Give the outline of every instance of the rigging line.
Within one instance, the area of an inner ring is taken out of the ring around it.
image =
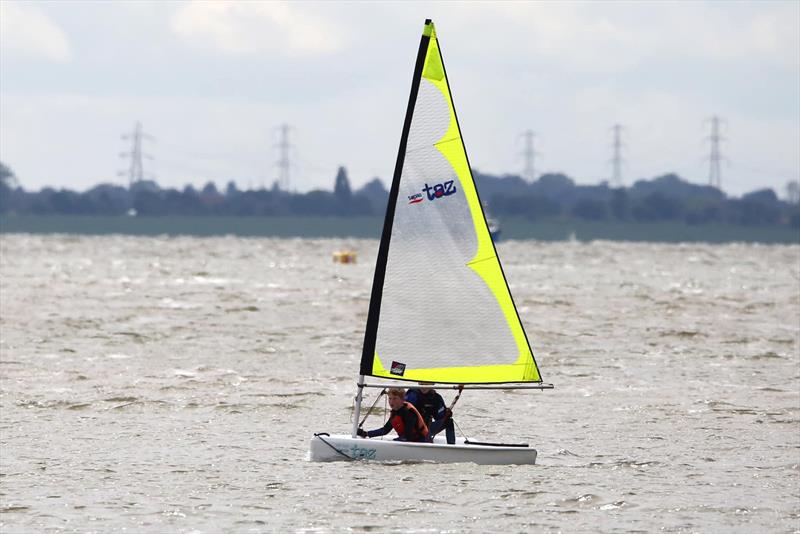
[[[457,141],[462,140],[461,135],[456,135],[458,136],[447,138],[449,139],[442,139],[435,143],[433,144],[438,148],[440,144],[441,145],[455,141]]]
[[[737,163],[733,166],[751,173],[757,173],[761,175],[766,174],[785,179],[797,179],[799,173],[784,172],[789,169],[771,169],[759,168],[748,165],[748,164]]]
[[[466,265],[468,266],[472,266],[482,262],[489,261],[496,259],[497,257],[495,254],[494,256],[490,256],[479,259],[473,260],[467,263]]]
[[[446,422],[448,419],[452,421],[462,434],[465,440],[469,440],[457,424],[452,416],[453,409],[460,398],[464,388],[463,385],[459,385],[458,392],[450,405],[449,410],[450,415],[445,417],[444,421]]]
[[[160,146],[166,148],[173,153],[177,153],[178,157],[182,157],[194,159],[214,160],[228,162],[245,160],[254,163],[263,164],[263,158],[255,154],[247,154],[243,156],[230,151],[220,152],[212,150],[210,151],[199,144],[195,145],[201,148],[194,148],[169,142],[161,141]]]
[[[463,391],[464,387],[463,385],[459,385],[458,392],[451,404],[449,408],[451,414],[454,407],[460,398],[461,395]]]
[[[380,398],[386,393],[386,389],[385,388],[381,390],[381,391],[376,398],[372,405],[368,410],[366,414],[360,422],[358,426],[361,428],[366,420],[369,416]]]
[[[454,419],[452,419],[454,424],[458,430],[460,434],[464,437],[465,441],[468,441],[469,439],[465,433]]]
[[[321,436],[329,436],[329,433],[315,433],[314,436],[318,438],[329,447],[339,454],[350,460],[354,460],[354,458],[348,455],[337,448],[327,441]]]
[[[446,422],[448,419],[453,421],[455,424],[455,421],[452,416],[453,409],[456,404],[460,398],[463,391],[464,387],[463,385],[459,385],[458,392],[448,409],[450,414],[448,417],[446,412],[443,422]]]

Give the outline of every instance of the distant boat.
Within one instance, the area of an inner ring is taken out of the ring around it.
[[[486,220],[489,232],[491,237],[494,242],[498,241],[501,231],[500,225],[498,220],[490,216],[489,213],[487,204],[485,202],[481,205],[483,206],[483,210],[486,215]]]
[[[434,443],[357,438],[364,388],[383,388],[394,385],[386,380],[443,384],[440,389],[530,389],[549,389],[554,386],[543,382],[507,284],[474,183],[460,131],[433,23],[426,20],[420,45],[375,270],[358,379],[354,419],[350,435],[315,434],[310,441],[310,459],[316,461],[365,459],[387,461],[472,462],[482,464],[535,464],[537,451],[527,444],[499,444],[460,439],[449,445],[437,437]],[[384,379],[379,383],[365,383],[366,376]]]

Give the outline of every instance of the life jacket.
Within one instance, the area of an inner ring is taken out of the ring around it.
[[[417,409],[410,402],[404,401],[403,407],[413,412],[415,415],[417,423],[415,427],[410,433],[411,441],[427,441],[428,433],[428,429],[422,417]],[[392,426],[399,436],[402,437],[406,437],[405,424],[402,416],[399,412],[403,408],[393,413],[390,419]]]

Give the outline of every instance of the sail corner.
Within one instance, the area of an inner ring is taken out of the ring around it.
[[[425,22],[423,32],[423,36],[430,37],[436,36],[435,35],[435,28],[433,23],[431,19],[426,19]]]

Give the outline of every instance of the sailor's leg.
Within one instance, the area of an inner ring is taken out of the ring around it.
[[[429,427],[429,435],[431,439],[442,430],[444,421],[440,420],[438,421],[432,421]]]
[[[455,444],[455,433],[454,422],[452,418],[448,418],[445,424],[446,438],[448,444]]]

